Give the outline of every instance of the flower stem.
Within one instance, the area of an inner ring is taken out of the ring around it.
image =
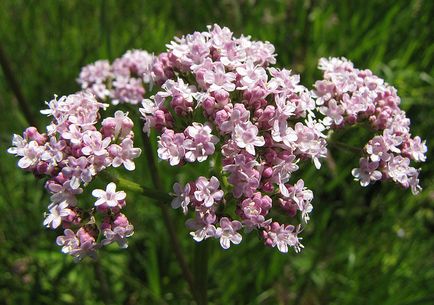
[[[182,252],[181,246],[176,233],[176,230],[172,221],[171,220],[167,206],[163,203],[168,201],[167,200],[163,201],[159,201],[159,205],[161,209],[163,220],[169,234],[169,237],[171,241],[171,244],[174,250],[175,256],[180,266],[183,275],[188,284],[193,297],[199,305],[206,305],[206,300],[203,302],[202,294],[196,286],[196,283],[191,271],[187,264],[187,262]],[[144,152],[146,156],[148,165],[151,173],[151,179],[153,184],[157,191],[162,191],[162,185],[158,170],[156,165],[152,148],[151,144],[148,137],[143,133],[141,133],[143,141],[144,148]]]
[[[193,268],[195,283],[198,289],[201,302],[198,304],[207,305],[207,296],[208,274],[208,241],[205,240],[199,243],[196,243],[195,247],[194,256],[194,263]]]
[[[337,141],[329,141],[328,144],[329,145],[333,147],[340,148],[344,150],[346,150],[352,152],[360,153],[364,150],[361,148],[356,147]]]
[[[25,118],[28,124],[37,128],[38,126],[36,121],[31,111],[31,108],[24,97],[20,86],[11,67],[9,60],[0,42],[0,65],[3,71],[6,80],[9,84],[11,90],[15,96],[19,107]]]
[[[157,190],[142,186],[135,182],[124,178],[122,178],[117,175],[107,171],[104,171],[99,174],[103,179],[108,181],[115,182],[118,186],[124,190],[127,190],[133,192],[138,193],[144,196],[158,201],[162,201],[166,202],[172,200],[172,196],[166,193]]]

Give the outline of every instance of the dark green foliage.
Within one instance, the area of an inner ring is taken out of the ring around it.
[[[242,33],[275,44],[278,55],[278,65],[290,67],[302,76],[302,82],[309,87],[320,74],[315,65],[321,56],[346,56],[360,68],[369,68],[397,88],[404,108],[413,122],[413,133],[428,139],[428,162],[422,166],[421,180],[424,191],[416,197],[394,185],[380,184],[364,188],[352,181],[350,170],[358,164],[358,155],[331,147],[330,157],[319,172],[307,165],[303,172],[307,184],[315,194],[313,219],[303,234],[306,249],[300,254],[281,254],[275,249],[265,248],[254,234],[247,236],[241,245],[223,251],[216,242],[209,242],[208,296],[211,304],[331,304],[342,305],[371,304],[402,305],[434,303],[434,167],[433,159],[434,99],[434,1],[268,1],[240,0],[209,1],[191,0],[163,1],[65,1],[2,0],[0,4],[0,40],[32,113],[42,127],[48,121],[37,113],[55,93],[61,95],[79,90],[75,80],[82,66],[101,58],[115,59],[130,48],[142,48],[156,53],[162,51],[173,36],[204,30],[207,24],[216,23],[228,26],[238,35]],[[5,153],[13,133],[21,133],[27,124],[4,77],[0,71],[0,236],[0,304],[192,304],[192,298],[174,257],[158,206],[154,202],[129,193],[126,212],[136,229],[127,251],[111,247],[102,251],[97,261],[86,260],[78,265],[62,254],[54,242],[56,234],[42,227],[43,214],[49,201],[42,184],[16,167],[16,158]],[[171,211],[187,260],[194,265],[195,245],[184,226],[185,217],[178,211]],[[165,188],[168,192],[176,177],[185,181],[198,173],[207,174],[204,168],[190,166],[184,173],[159,162]],[[350,145],[361,146],[368,133],[361,127],[355,127],[332,137]],[[147,165],[143,155],[132,180],[151,186]]]

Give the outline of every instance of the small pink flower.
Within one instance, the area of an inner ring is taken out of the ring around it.
[[[273,247],[277,247],[280,252],[284,253],[288,253],[288,246],[293,247],[296,252],[300,252],[303,247],[299,240],[298,236],[299,228],[296,228],[292,225],[288,225],[280,224],[274,221],[269,227],[269,228],[263,231],[263,235],[266,245]]]
[[[212,206],[216,201],[220,201],[223,197],[224,194],[222,190],[219,190],[220,184],[216,177],[212,176],[209,181],[204,177],[199,177],[196,182],[196,191],[194,192],[194,196],[197,201],[202,202],[204,206],[208,208]]]
[[[240,84],[243,86],[237,89],[250,89],[254,87],[259,83],[265,83],[267,80],[267,75],[265,69],[261,67],[255,66],[253,62],[252,61],[248,61],[247,63],[243,65],[236,68],[236,72],[241,76]]]
[[[109,207],[114,207],[118,206],[120,201],[124,200],[126,197],[126,193],[122,191],[120,191],[116,192],[116,184],[112,182],[107,185],[107,186],[105,191],[100,189],[96,189],[92,191],[92,196],[93,196],[99,199],[95,202],[95,206],[98,206],[106,204]]]
[[[220,226],[221,227],[217,228],[216,234],[220,239],[220,243],[223,249],[228,249],[230,246],[231,241],[234,244],[239,244],[242,240],[242,235],[236,232],[242,228],[242,224],[238,221],[234,220],[235,221],[231,221],[226,217],[222,217],[220,221]]]
[[[59,204],[57,204],[53,206],[49,209],[50,213],[45,219],[43,223],[45,227],[50,227],[53,229],[55,229],[60,226],[63,217],[67,217],[71,212],[71,210],[67,207],[69,207],[66,201],[64,201]]]
[[[114,117],[105,118],[102,122],[102,129],[104,137],[109,137],[113,136],[116,139],[119,135],[123,138],[130,134],[131,131],[134,124],[133,124],[132,120],[128,117],[128,113],[125,113],[119,110],[115,112]]]
[[[115,150],[113,152],[116,151],[116,155],[115,153],[114,156],[112,163],[113,168],[114,167],[118,167],[123,164],[126,170],[133,171],[135,168],[135,164],[132,160],[140,156],[141,152],[141,148],[134,148],[132,139],[128,138],[127,138],[123,140],[122,139],[121,145]],[[109,151],[112,151],[109,146]]]
[[[57,237],[56,241],[57,245],[62,246],[62,252],[65,253],[69,253],[78,248],[80,244],[80,242],[75,233],[70,229],[66,229],[65,231],[64,229],[64,235],[62,236]]]
[[[165,128],[163,134],[159,137],[158,142],[158,148],[157,152],[160,159],[165,160],[169,160],[170,165],[174,166],[179,164],[183,158],[185,154],[184,143],[185,137],[183,133],[175,133],[172,129]]]
[[[118,243],[119,247],[124,249],[128,247],[127,238],[134,234],[134,228],[129,222],[126,216],[120,213],[115,216],[113,221],[103,230],[103,232],[105,239],[101,240],[102,245],[107,245],[114,242]]]
[[[355,180],[360,181],[361,186],[365,186],[370,185],[371,181],[375,181],[379,180],[383,177],[382,176],[381,172],[377,170],[378,168],[379,163],[377,162],[371,162],[367,159],[365,158],[361,158],[360,161],[360,167],[352,170],[352,174],[355,178]]]
[[[220,90],[222,89],[228,91],[234,91],[236,87],[234,83],[235,79],[235,74],[231,72],[225,72],[225,68],[223,64],[219,62],[213,64],[213,69],[205,72],[204,77],[205,82],[210,85],[209,91],[211,92]]]
[[[184,214],[187,214],[189,205],[191,200],[190,196],[191,188],[190,184],[188,182],[183,188],[180,183],[175,183],[173,186],[173,190],[175,194],[175,198],[172,200],[171,204],[172,208],[176,209],[180,207],[181,207]]]
[[[106,149],[109,144],[110,144],[111,140],[108,136],[103,141],[102,139],[102,135],[101,133],[96,131],[92,131],[87,133],[83,135],[83,142],[85,146],[81,149],[83,154],[88,156],[89,155],[93,154],[97,156],[102,156],[108,153]]]
[[[224,133],[230,133],[234,130],[235,126],[241,124],[245,123],[249,120],[250,112],[246,110],[245,106],[242,104],[237,104],[239,103],[235,104],[230,114],[230,116],[229,120],[224,121],[219,125],[219,129]],[[220,111],[224,111],[226,110],[222,110]]]
[[[413,139],[409,139],[409,144],[407,150],[406,148],[406,152],[410,155],[412,159],[418,162],[425,162],[426,160],[426,156],[427,150],[426,141],[422,141],[420,137],[418,136],[417,136]]]
[[[336,100],[332,99],[328,102],[327,106],[324,106],[320,108],[320,112],[326,116],[323,122],[327,125],[333,124],[340,125],[343,121],[343,119],[344,109],[342,105],[338,104]]]
[[[44,146],[39,146],[36,141],[31,141],[22,148],[22,150],[17,150],[17,152],[21,153],[22,158],[18,161],[18,166],[21,168],[26,169],[35,166],[39,161],[41,156],[45,149]]]
[[[239,205],[241,215],[244,220],[243,223],[247,229],[251,230],[256,227],[260,227],[265,221],[265,217],[268,213],[272,206],[272,199],[266,195],[262,196],[260,192],[256,192],[251,198],[247,198],[241,202],[240,207]]]
[[[202,213],[196,212],[194,219],[190,219],[186,221],[186,226],[191,229],[196,230],[190,233],[194,240],[198,242],[207,239],[211,237],[216,237],[216,228],[214,225],[216,218],[215,214],[210,214],[209,212],[204,214]]]
[[[185,159],[189,162],[193,162],[197,161],[201,162],[205,161],[208,157],[214,153],[215,149],[215,144],[219,141],[217,137],[211,134],[211,129],[209,125],[204,125],[197,123],[193,123],[192,126],[187,127],[185,131],[186,138],[183,145],[186,151],[185,155]]]
[[[368,143],[365,147],[366,151],[369,155],[370,159],[374,162],[385,161],[387,161],[391,159],[393,155],[389,153],[389,149],[382,136],[376,136],[368,142]]]
[[[254,125],[248,120],[247,122],[241,125],[240,124],[236,125],[232,134],[232,138],[239,148],[243,148],[252,155],[255,155],[255,146],[260,147],[265,145],[265,141],[263,136],[258,136],[258,127]]]

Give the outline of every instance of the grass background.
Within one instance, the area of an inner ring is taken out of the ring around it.
[[[74,81],[82,66],[101,58],[114,59],[133,47],[155,52],[161,52],[173,36],[205,30],[207,24],[217,23],[228,26],[238,35],[247,34],[258,40],[268,40],[276,46],[279,64],[302,74],[302,83],[309,87],[320,74],[316,69],[318,58],[325,56],[345,56],[361,68],[369,68],[397,88],[404,108],[413,122],[412,132],[428,139],[428,162],[422,166],[421,182],[425,190],[417,196],[388,183],[362,188],[352,180],[350,169],[358,165],[358,156],[332,148],[330,161],[319,172],[308,166],[303,170],[306,183],[315,193],[314,210],[310,224],[303,234],[306,249],[300,254],[282,254],[267,248],[252,234],[247,236],[241,245],[224,251],[214,242],[209,243],[209,304],[376,304],[409,305],[434,303],[434,172],[432,135],[434,128],[434,70],[434,1],[285,1],[281,0],[265,1],[244,0],[202,1],[198,0],[154,1],[2,0],[0,4],[0,41],[35,119],[41,127],[48,121],[37,113],[54,94],[67,94],[80,89]],[[101,251],[98,261],[87,260],[77,264],[60,252],[54,241],[57,233],[42,228],[43,215],[49,200],[42,183],[17,168],[15,158],[6,153],[12,133],[21,133],[27,124],[4,77],[0,71],[0,268],[0,304],[194,304],[176,263],[156,202],[129,194],[126,212],[136,229],[128,250],[122,251],[114,247]],[[185,218],[177,211],[170,211],[189,264],[195,266],[197,249],[184,226]],[[367,136],[362,129],[353,128],[335,137],[354,145],[361,145]],[[142,155],[134,179],[150,186],[148,168]],[[169,191],[177,173],[160,162],[165,188]],[[186,175],[194,176],[206,169],[191,167]]]

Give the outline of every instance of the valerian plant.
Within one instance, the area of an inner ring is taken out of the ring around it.
[[[410,121],[401,109],[397,90],[368,70],[359,70],[346,58],[321,58],[318,67],[323,71],[323,79],[316,81],[311,90],[300,84],[300,76],[290,70],[273,67],[276,62],[275,48],[271,43],[252,40],[250,36],[235,37],[229,29],[214,25],[204,32],[198,32],[175,39],[167,45],[167,51],[156,56],[141,50],[130,50],[112,63],[102,60],[83,67],[77,80],[83,91],[51,100],[43,113],[53,117],[44,134],[33,127],[27,128],[22,137],[16,134],[9,152],[19,157],[18,166],[41,179],[47,179],[45,186],[52,196],[43,225],[64,231],[56,240],[62,251],[79,259],[94,254],[98,248],[117,241],[121,248],[127,247],[127,240],[135,230],[121,210],[126,205],[126,192],[117,189],[118,179],[108,183],[105,189],[92,189],[95,202],[91,208],[79,204],[78,197],[93,179],[110,167],[123,167],[130,172],[135,169],[134,159],[141,155],[141,149],[134,147],[133,123],[128,114],[119,110],[113,116],[102,119],[101,111],[124,102],[140,109],[145,137],[155,131],[158,135],[158,157],[181,171],[186,163],[208,162],[212,174],[185,183],[175,182],[171,193],[163,195],[137,187],[143,195],[158,199],[166,198],[166,203],[190,216],[186,223],[194,240],[198,242],[211,238],[219,239],[222,249],[242,241],[244,232],[258,231],[265,245],[286,253],[290,247],[299,252],[302,248],[300,233],[311,217],[313,194],[301,179],[292,178],[302,162],[311,161],[318,170],[327,154],[327,145],[332,131],[364,122],[371,127],[373,137],[364,145],[358,167],[351,172],[363,187],[381,180],[390,180],[416,194],[421,190],[418,177],[420,171],[412,163],[424,162],[427,149],[424,141],[410,134]],[[155,95],[146,95],[153,87]]]

